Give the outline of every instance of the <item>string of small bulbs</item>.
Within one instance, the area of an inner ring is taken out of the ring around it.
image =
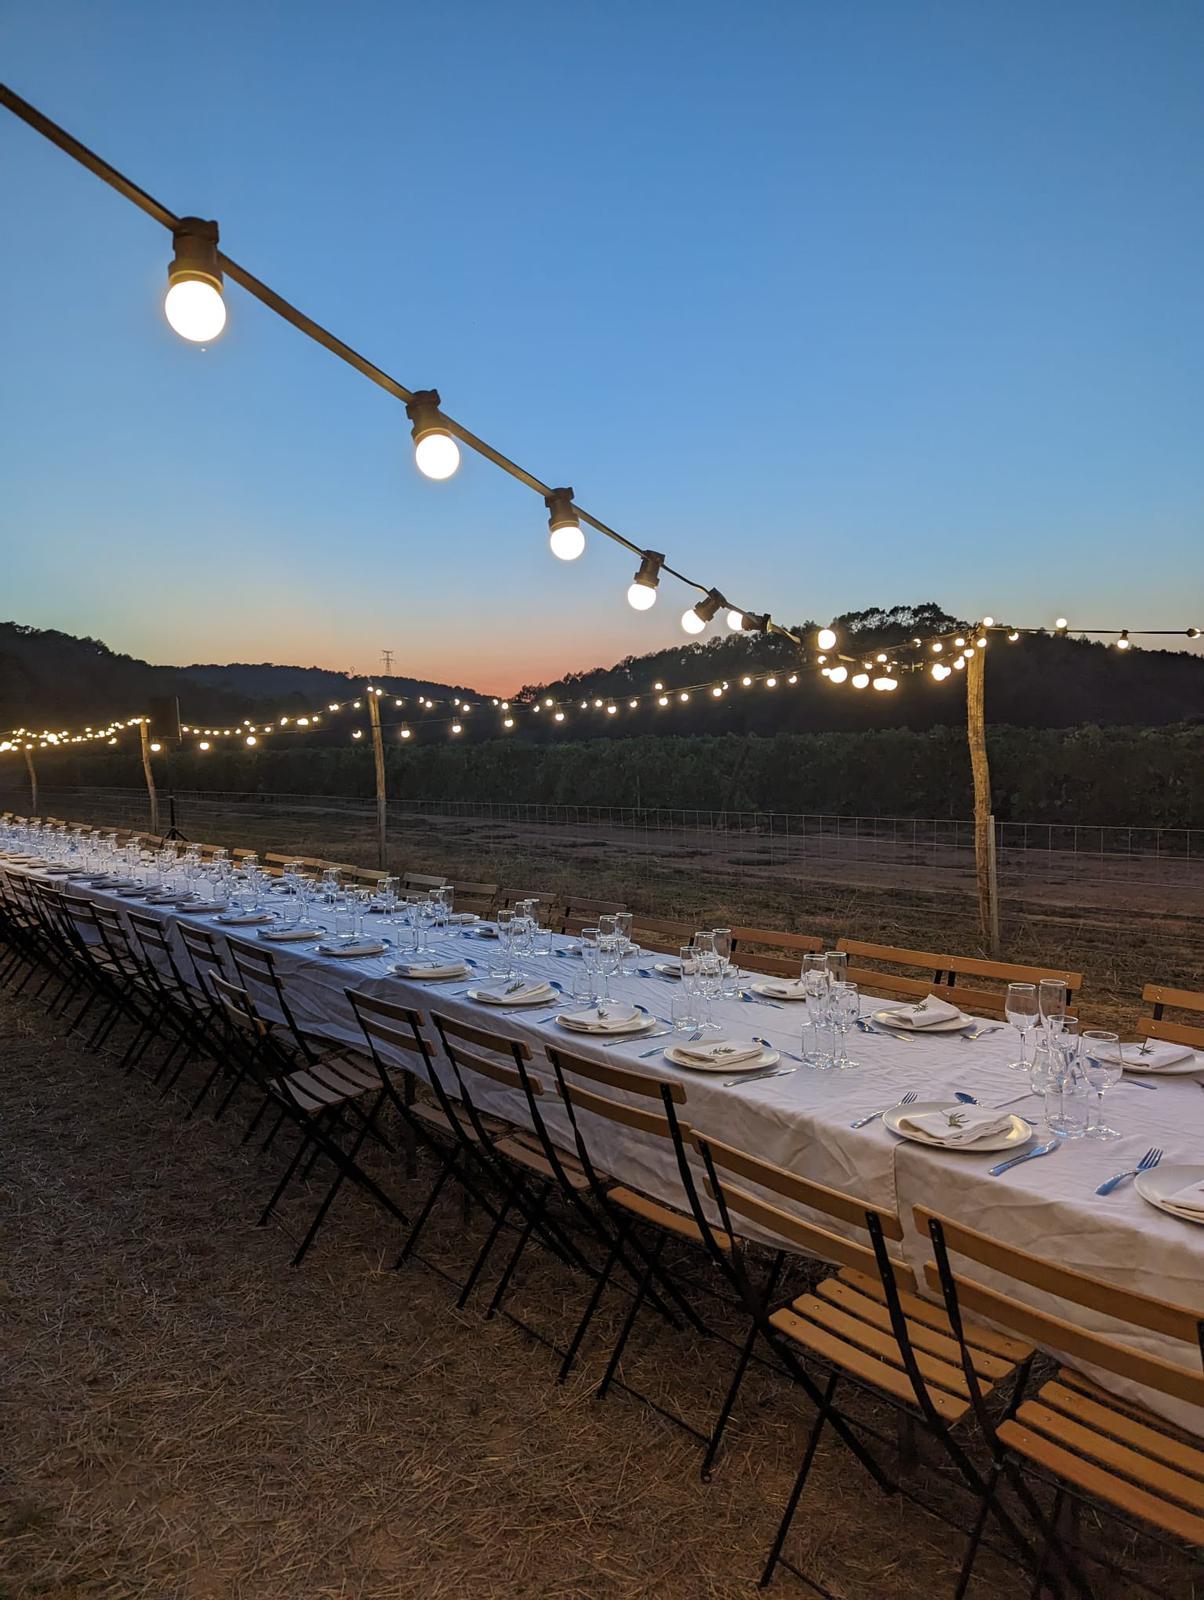
[[[368,684],[362,694],[304,713],[290,712],[259,719],[245,718],[235,725],[180,724],[184,742],[203,755],[224,741],[236,740],[253,750],[268,736],[283,733],[304,733],[322,727],[327,716],[364,709],[370,695],[380,706],[403,710],[412,705],[421,713],[420,727],[445,727],[452,738],[462,734],[473,711],[496,711],[501,735],[514,731],[523,716],[537,716],[559,728],[571,723],[581,712],[612,717],[653,705],[660,712],[702,696],[716,702],[735,689],[793,687],[814,671],[834,685],[892,694],[899,686],[901,674],[926,670],[933,681],[942,682],[964,670],[976,652],[986,650],[992,638],[1012,643],[1032,635],[1067,636],[1069,622],[1058,616],[1052,628],[1001,625],[989,614],[969,629],[952,629],[861,655],[843,653],[835,628],[823,627],[814,634],[814,650],[788,671],[780,667],[670,687],[658,679],[649,690],[632,695],[589,696],[580,700],[535,693],[502,697],[399,697],[378,686]],[[53,748],[99,741],[115,747],[123,731],[138,728],[148,718],[133,717],[78,731],[19,728],[0,740],[0,752]],[[1200,637],[1200,628],[1173,630],[1086,629],[1083,633],[1111,638],[1114,649],[1124,653],[1134,648],[1134,637]],[[403,720],[397,732],[401,741],[413,740],[416,730]],[[364,739],[363,726],[349,731],[352,742]],[[161,752],[162,740],[149,743],[151,754]]]

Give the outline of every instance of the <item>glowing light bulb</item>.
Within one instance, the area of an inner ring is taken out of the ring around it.
[[[658,704],[662,707],[667,706],[669,703],[668,696],[662,695],[658,697]]]
[[[711,689],[711,693],[714,698],[720,698],[723,692],[720,687],[716,686]]]
[[[741,679],[742,686],[746,687],[751,686],[753,680],[752,680],[751,676],[745,675]]]
[[[727,613],[726,620],[728,628],[734,631],[741,631],[743,628],[743,613],[735,609],[730,609]]]
[[[445,480],[455,473],[460,463],[460,448],[442,420],[439,410],[441,401],[437,389],[416,392],[406,404],[407,414],[412,423],[412,434],[415,444],[415,464],[424,475],[434,480]]]
[[[249,747],[253,747],[258,743],[257,738],[253,735],[248,735],[245,740],[245,744]]]
[[[1065,630],[1068,626],[1068,620],[1064,617],[1058,617],[1055,621],[1055,628],[1059,630]]]
[[[845,682],[848,677],[848,672],[846,667],[840,665],[829,669],[828,673],[829,681],[838,684]]]
[[[565,721],[565,714],[560,711],[554,712],[554,720],[559,723]]]
[[[963,648],[966,642],[964,637],[959,636],[954,639],[955,647]]]
[[[199,749],[202,751],[208,751],[210,748],[210,743],[206,739],[199,742]]]
[[[164,300],[164,311],[170,326],[181,337],[191,342],[208,343],[217,338],[225,327],[227,315],[222,293],[214,283],[197,278],[178,279],[170,284]]]
[[[851,683],[854,688],[863,689],[868,685],[870,681],[869,674],[865,672],[858,672],[852,676]]]
[[[1131,648],[1131,642],[1129,638],[1128,631],[1124,629],[1118,639],[1116,646],[1118,650],[1127,650]]]
[[[645,584],[632,582],[627,591],[627,601],[632,608],[638,611],[644,611],[651,608],[655,604],[657,597],[656,589]]]
[[[990,615],[982,617],[982,626],[988,628],[994,626],[996,620]]]
[[[152,753],[158,753],[161,751],[162,747],[160,743],[151,743],[149,748]]]
[[[462,724],[455,722],[451,726],[451,730],[452,734],[460,734],[462,731]]]
[[[362,730],[353,730],[352,737],[353,739],[358,740],[362,738]]]
[[[706,624],[692,606],[682,613],[681,626],[685,632],[692,635],[698,634],[704,631]]]
[[[835,648],[837,641],[837,635],[833,629],[827,627],[819,630],[816,636],[817,645],[822,650],[827,651]]]
[[[765,680],[766,687],[771,689],[777,687],[777,677],[771,676]]]
[[[608,715],[613,715],[617,713],[617,705],[611,704],[606,707]]]
[[[510,717],[503,718],[503,724],[505,728],[509,729],[514,727],[514,719]]]
[[[937,641],[932,644],[932,649],[933,653],[938,654],[942,652],[944,647],[942,642]]]
[[[574,523],[557,526],[551,530],[549,538],[550,549],[553,555],[562,560],[569,561],[576,559],[582,554],[585,548],[585,536],[579,524]]]
[[[403,740],[407,740],[412,736],[411,731],[407,728],[403,728],[401,731],[401,737]]]

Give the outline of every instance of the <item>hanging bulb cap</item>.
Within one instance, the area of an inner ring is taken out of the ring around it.
[[[770,617],[768,613],[764,614],[743,613],[741,625],[744,631],[767,631],[770,623]]]
[[[627,592],[628,603],[636,610],[648,610],[655,604],[660,572],[665,558],[663,554],[653,551],[646,551],[642,554],[640,566]]]
[[[1186,637],[1193,640],[1200,637],[1200,629],[1196,627],[1189,627],[1186,631]]]
[[[553,554],[559,559],[567,561],[576,559],[583,553],[585,546],[585,537],[573,507],[574,491],[570,486],[552,490],[544,499],[549,512],[550,548]]]
[[[695,606],[687,610],[682,616],[682,627],[687,633],[694,634],[700,633],[712,621],[719,611],[727,606],[726,599],[713,587]]]
[[[415,463],[424,475],[435,480],[447,479],[454,474],[460,463],[459,447],[439,412],[441,397],[436,389],[415,392],[406,405],[406,412],[412,424],[412,435],[415,445]]]
[[[174,257],[168,268],[168,288],[164,303],[165,314],[174,331],[191,342],[206,343],[217,337],[226,325],[226,312],[222,291],[223,279],[218,260],[218,225],[216,221],[185,216],[173,231]]]
[[[1128,651],[1131,647],[1131,643],[1128,630],[1124,629],[1121,633],[1117,641],[1117,649]]]

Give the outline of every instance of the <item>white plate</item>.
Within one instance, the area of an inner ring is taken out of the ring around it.
[[[480,989],[471,988],[466,991],[468,997],[480,1003],[497,1007],[520,1006],[546,1006],[557,1001],[559,997],[555,991],[533,997],[511,996],[494,992],[490,993]]]
[[[1187,1076],[1199,1073],[1204,1069],[1204,1063],[1196,1053],[1190,1058],[1162,1067],[1141,1066],[1137,1059],[1131,1065],[1127,1059],[1123,1064],[1124,1071],[1133,1075],[1150,1076],[1157,1078],[1179,1076]],[[1135,1058],[1138,1046],[1133,1046]],[[1126,1046],[1126,1056],[1129,1047]]]
[[[970,1015],[959,1013],[958,1019],[951,1019],[917,1028],[901,1025],[889,1011],[880,1010],[873,1013],[873,1020],[900,1033],[915,1035],[959,1031],[973,1024],[975,1019]]]
[[[1027,1143],[1033,1136],[1033,1129],[1029,1123],[1013,1113],[1007,1130],[967,1144],[949,1145],[918,1130],[902,1128],[899,1124],[905,1118],[934,1111],[954,1109],[959,1103],[955,1101],[943,1100],[939,1101],[919,1101],[891,1108],[882,1119],[885,1126],[898,1136],[931,1147],[958,1153],[975,1153],[1008,1149]]]
[[[771,980],[759,982],[753,982],[748,985],[755,993],[785,1003],[805,1002],[808,997],[805,993],[784,993],[779,989],[775,989]]]
[[[681,975],[680,963],[660,962],[654,963],[654,970],[663,976],[680,979]]]
[[[570,1031],[593,1036],[613,1036],[620,1037],[645,1032],[657,1020],[646,1013],[642,1013],[624,1022],[608,1026],[583,1024],[564,1014],[557,1015],[555,1021]]]
[[[1193,1183],[1204,1183],[1204,1167],[1178,1164],[1167,1165],[1159,1164],[1155,1169],[1138,1175],[1134,1182],[1134,1187],[1144,1200],[1157,1208],[1177,1217],[1199,1224],[1204,1222],[1204,1213],[1196,1213],[1172,1204],[1171,1196]]]
[[[667,1059],[686,1070],[706,1072],[739,1074],[763,1070],[776,1064],[781,1058],[779,1052],[763,1048],[759,1056],[735,1063],[727,1062],[702,1063],[682,1056],[682,1046],[673,1045],[666,1048],[664,1054]]]

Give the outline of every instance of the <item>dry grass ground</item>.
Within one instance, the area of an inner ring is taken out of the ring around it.
[[[697,1444],[625,1394],[593,1399],[600,1364],[592,1357],[560,1388],[550,1353],[508,1322],[454,1311],[448,1283],[418,1264],[394,1273],[395,1227],[353,1195],[342,1198],[302,1268],[287,1263],[317,1195],[301,1189],[267,1229],[253,1225],[279,1164],[237,1141],[247,1113],[187,1121],[179,1098],[160,1099],[141,1073],[122,1077],[110,1057],[92,1057],[27,1002],[0,1001],[0,1226],[0,1595],[5,1600],[245,1600],[637,1600],[713,1600],[750,1594],[795,1465],[802,1415],[782,1381],[763,1372],[750,1379],[714,1483],[699,1482]],[[929,1600],[950,1593],[961,1542],[937,1521],[880,1496],[835,1449],[822,1450],[791,1550],[849,1600]],[[729,1370],[725,1348],[661,1330],[634,1352],[624,1372],[704,1423]],[[532,1256],[514,1307],[561,1338],[580,1304],[580,1286]],[[444,1208],[427,1253],[462,1271],[472,1252],[456,1205]],[[986,1558],[974,1600],[1021,1600],[1028,1590],[1010,1566]],[[804,1592],[783,1572],[774,1592]]]

